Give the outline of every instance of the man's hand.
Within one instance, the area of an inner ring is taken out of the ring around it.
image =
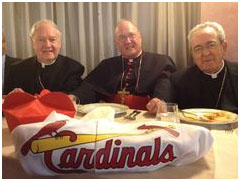
[[[24,90],[20,88],[16,88],[12,90],[9,94],[17,92],[24,92]]]
[[[2,99],[4,99],[6,98],[6,96],[12,93],[17,92],[25,92],[20,88],[16,88],[14,89],[6,95],[2,95]],[[3,100],[2,101],[3,104]]]
[[[79,101],[78,97],[74,96],[76,95],[70,94],[67,96],[76,104],[80,104],[80,99]]]
[[[165,112],[164,111],[166,108],[166,103],[164,101],[157,98],[154,98],[149,101],[149,102],[146,106],[147,110],[151,113],[157,113],[158,109],[159,108],[160,110],[159,111]]]

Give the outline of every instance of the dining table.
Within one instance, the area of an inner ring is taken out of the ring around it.
[[[234,127],[234,128],[230,130],[220,129],[214,129],[208,128],[212,134],[214,139],[212,147],[208,153],[198,160],[194,162],[187,165],[181,166],[166,166],[162,168],[158,169],[154,171],[144,172],[136,172],[102,173],[87,173],[63,175],[49,176],[28,175],[23,169],[20,162],[16,157],[15,149],[11,135],[7,123],[6,119],[3,115],[2,120],[2,178],[5,179],[65,179],[137,179],[205,179],[238,179],[238,127]],[[138,122],[151,120],[155,119],[155,115],[151,114],[146,111],[140,111],[140,114],[137,115],[135,120],[130,120],[125,117],[134,110],[128,109],[125,113],[118,115],[115,119],[115,121],[123,123],[128,122]],[[74,118],[80,119],[83,115],[78,112]],[[187,124],[185,123],[179,123],[182,124]]]

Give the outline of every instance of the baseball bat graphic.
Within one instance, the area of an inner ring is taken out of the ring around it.
[[[122,136],[134,136],[134,134],[127,134],[122,133],[122,134],[101,134],[96,136],[96,135],[87,134],[77,135],[77,137],[76,141],[72,142],[70,139],[70,136],[53,137],[38,139],[33,141],[31,145],[31,151],[36,154],[52,150],[60,149],[72,146],[83,144],[92,143],[98,141],[105,140],[105,139],[117,137]]]

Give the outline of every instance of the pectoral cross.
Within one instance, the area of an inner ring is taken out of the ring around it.
[[[125,102],[125,100],[126,96],[130,94],[130,92],[125,90],[125,88],[122,90],[117,92],[119,95],[120,93],[121,99],[121,103],[124,104]]]

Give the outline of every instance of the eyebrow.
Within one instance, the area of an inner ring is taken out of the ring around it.
[[[208,41],[205,45],[212,43],[218,43],[215,41],[210,40],[212,41]],[[195,46],[191,48],[195,48],[199,47],[204,46],[204,45],[197,44],[199,45],[195,45]]]

